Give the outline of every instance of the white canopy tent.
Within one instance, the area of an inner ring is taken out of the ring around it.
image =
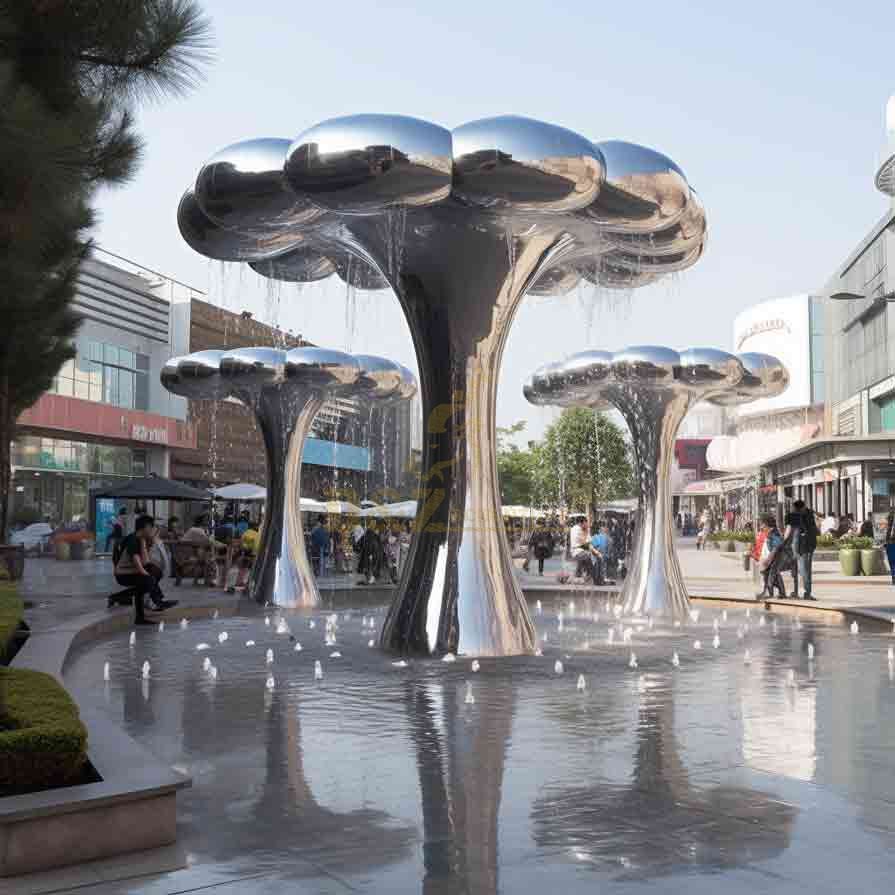
[[[389,504],[385,504],[369,507],[360,511],[360,516],[367,518],[415,518],[417,513],[418,503],[416,500],[408,500]]]
[[[249,483],[237,483],[212,490],[216,499],[239,501],[261,501],[266,500],[267,494],[266,488],[261,486]]]

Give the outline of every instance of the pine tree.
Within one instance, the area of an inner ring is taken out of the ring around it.
[[[0,539],[7,529],[11,480],[10,451],[17,418],[48,388],[60,366],[74,354],[72,340],[80,321],[70,308],[79,266],[90,250],[89,234],[94,218],[90,205],[98,187],[125,183],[136,172],[143,146],[134,128],[132,110],[137,101],[180,93],[195,82],[208,55],[209,23],[192,0],[0,0],[0,324]]]

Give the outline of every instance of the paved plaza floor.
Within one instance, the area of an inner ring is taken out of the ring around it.
[[[543,656],[495,660],[414,661],[401,666],[374,647],[391,592],[332,580],[325,611],[281,614],[290,630],[277,634],[277,615],[243,602],[235,616],[139,630],[133,649],[122,631],[80,647],[66,667],[65,680],[81,701],[104,713],[162,762],[191,776],[194,785],[178,798],[178,845],[0,882],[0,895],[60,892],[93,895],[208,893],[423,893],[427,895],[483,895],[552,889],[558,892],[662,893],[830,893],[886,890],[895,871],[895,761],[890,744],[895,722],[895,670],[886,657],[895,640],[888,631],[851,634],[841,620],[796,617],[755,606],[724,608],[703,603],[697,621],[677,629],[618,621],[606,597],[555,585],[561,561],[552,560],[544,579],[519,572],[526,591],[542,585],[553,595],[534,616]],[[24,589],[35,634],[99,609],[112,585],[107,562],[65,563],[29,562]],[[697,553],[684,543],[680,556],[691,591],[745,598],[753,589],[740,564],[715,552]],[[856,581],[819,567],[817,595],[851,605],[895,607],[895,590],[887,579]],[[212,589],[166,586],[186,606],[234,599]],[[220,672],[214,681],[201,668],[208,655]],[[151,681],[141,681],[142,662],[151,662]],[[335,645],[324,637],[336,614]],[[101,681],[104,662],[110,662],[110,683]]]

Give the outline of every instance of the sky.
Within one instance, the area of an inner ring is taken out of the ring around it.
[[[660,149],[680,164],[708,209],[708,251],[691,270],[625,296],[594,299],[591,294],[524,299],[507,342],[498,394],[498,426],[526,419],[525,437],[537,437],[556,412],[527,405],[521,383],[536,366],[586,348],[617,349],[633,343],[730,348],[735,313],[762,300],[818,289],[888,207],[872,182],[885,137],[884,106],[895,87],[891,2],[825,5],[805,2],[713,2],[610,4],[575,2],[375,3],[344,0],[335,6],[268,0],[260,4],[204,0],[213,25],[215,57],[201,86],[185,97],[140,107],[137,119],[147,145],[143,166],[130,185],[99,194],[97,241],[104,248],[208,292],[211,301],[285,327],[320,345],[389,356],[417,369],[410,334],[391,292],[356,293],[356,307],[348,307],[345,286],[336,277],[316,286],[273,285],[244,267],[207,261],[182,242],[175,220],[178,199],[209,155],[232,142],[261,135],[292,138],[320,120],[364,111],[413,115],[451,128],[480,117],[517,113],[567,127],[594,140],[626,139]]]

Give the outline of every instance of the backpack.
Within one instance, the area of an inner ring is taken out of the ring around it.
[[[816,550],[818,531],[813,512],[807,509],[802,514],[798,544],[798,553],[801,555],[812,553]]]

